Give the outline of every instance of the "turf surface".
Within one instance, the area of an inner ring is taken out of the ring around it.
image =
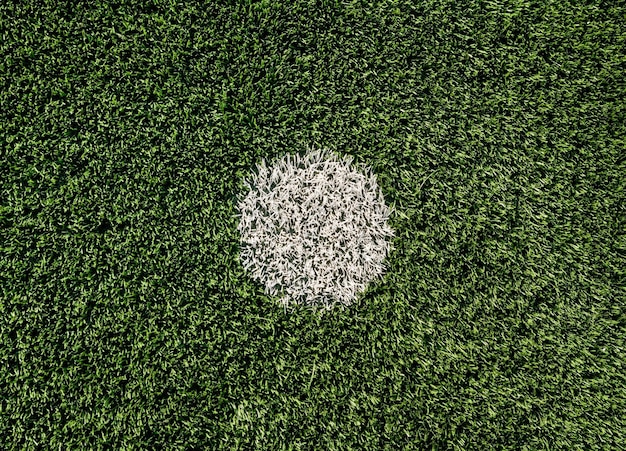
[[[626,218],[626,82],[626,6],[612,1],[388,1],[375,3],[322,1],[150,2],[7,1],[0,5],[0,443],[8,449],[223,449],[626,450]],[[396,236],[386,279],[349,308],[321,316],[303,309],[288,315],[242,272],[233,199],[257,161],[304,149],[310,145],[329,147],[372,167],[394,213],[390,221]]]

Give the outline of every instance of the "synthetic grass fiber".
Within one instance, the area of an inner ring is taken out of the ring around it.
[[[626,219],[626,81],[626,6],[618,1],[300,1],[7,1],[0,3],[0,447],[11,450],[47,449],[472,450],[626,450]],[[366,289],[350,306],[319,314],[303,306],[287,313],[242,266],[237,202],[257,164],[312,147],[329,149],[371,168],[391,213],[392,245],[384,279]]]
[[[343,158],[324,149],[310,149],[304,154],[286,155],[269,167],[263,160],[251,180],[245,182],[248,193],[238,204],[240,221],[238,227],[242,244],[240,255],[243,267],[265,286],[265,292],[271,295],[281,294],[280,301],[285,307],[295,304],[330,310],[336,306],[350,305],[358,294],[371,282],[382,276],[384,269],[383,261],[391,249],[387,238],[394,235],[387,223],[390,212],[375,177],[368,168],[353,168],[350,157]]]

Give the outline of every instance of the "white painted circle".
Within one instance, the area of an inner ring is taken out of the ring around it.
[[[388,223],[390,213],[374,174],[367,168],[358,169],[352,165],[352,159],[321,149],[312,149],[302,155],[286,155],[270,167],[263,161],[257,166],[257,170],[245,184],[248,192],[238,203],[240,221],[238,227],[241,239],[240,261],[251,276],[263,285],[268,295],[277,296],[284,306],[298,304],[329,309],[339,304],[349,306],[369,283],[383,276],[385,269],[383,262],[391,248],[390,238],[394,235]]]

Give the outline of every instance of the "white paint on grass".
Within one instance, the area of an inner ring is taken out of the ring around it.
[[[249,192],[238,203],[240,222],[238,228],[241,238],[241,263],[252,277],[264,285],[267,294],[280,296],[280,302],[286,306],[298,304],[329,309],[338,304],[349,305],[369,283],[382,277],[385,270],[383,262],[391,247],[390,239],[394,234],[387,222],[390,214],[374,174],[367,168],[355,168],[350,157],[341,157],[327,150],[312,149],[303,155],[286,155],[269,168],[264,159],[257,167],[257,171],[244,183]]]

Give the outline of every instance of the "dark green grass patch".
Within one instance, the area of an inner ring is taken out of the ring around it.
[[[626,211],[626,82],[626,9],[618,2],[543,1],[229,2],[9,2],[0,5],[0,441],[5,449],[209,449],[617,450],[626,448]],[[234,200],[257,161],[310,146],[325,146],[373,167],[387,200],[397,210],[391,220],[396,236],[386,279],[368,290],[356,305],[320,317],[305,310],[287,314],[241,271]]]

